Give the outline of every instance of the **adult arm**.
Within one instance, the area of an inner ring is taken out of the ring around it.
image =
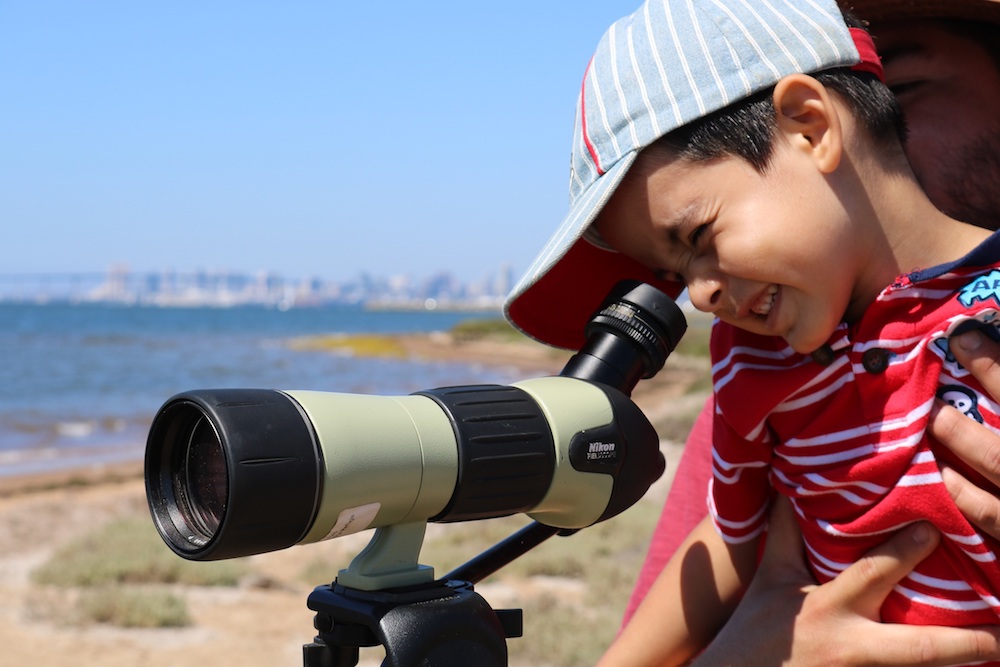
[[[929,428],[932,436],[941,444],[947,447],[972,468],[980,472],[986,480],[1000,487],[1000,436],[981,424],[968,418],[952,407],[939,403],[931,417]],[[1000,344],[992,341],[979,331],[974,330],[951,338],[950,347],[957,360],[975,376],[994,400],[1000,402]],[[950,467],[942,466],[943,479],[957,506],[970,521],[984,531],[1000,539],[1000,500],[991,491],[981,488]]]
[[[899,665],[944,665],[1000,658],[1000,626],[977,628],[923,627],[880,623],[878,611],[892,587],[912,570],[938,544],[939,534],[926,524],[917,524],[904,529],[844,571],[834,580],[821,586],[814,585],[802,553],[801,538],[789,501],[778,499],[772,512],[764,558],[752,583],[731,619],[701,656],[692,664],[698,667],[773,665],[823,666],[868,665],[888,667]]]
[[[706,516],[683,542],[666,565],[631,619],[599,662],[597,667],[664,667],[682,664],[707,645],[728,619],[754,573],[758,552],[758,539],[735,545],[727,544],[716,530],[710,518]]]

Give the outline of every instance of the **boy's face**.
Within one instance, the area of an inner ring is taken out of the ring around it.
[[[693,162],[669,157],[638,161],[597,219],[598,231],[608,244],[651,269],[686,283],[693,306],[733,325],[755,333],[784,337],[795,350],[807,354],[822,346],[843,319],[857,317],[863,309],[856,284],[866,257],[841,202],[807,157],[784,142],[777,142],[769,169],[762,175],[741,159],[731,157],[707,162]]]

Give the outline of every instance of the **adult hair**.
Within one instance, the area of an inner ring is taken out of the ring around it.
[[[701,161],[733,156],[743,159],[761,174],[768,168],[773,150],[777,124],[772,98],[774,88],[770,87],[685,125],[663,136],[644,149],[636,166],[642,169],[642,162],[662,156]],[[876,148],[900,156],[906,132],[900,106],[890,90],[873,74],[848,68],[838,68],[810,74],[845,104]],[[845,11],[844,15],[847,26],[864,29],[863,22]]]
[[[1000,41],[997,37],[1000,25],[993,23],[988,23],[980,21],[959,19],[941,21],[942,28],[957,36],[969,39],[979,44],[984,51],[990,56],[999,72],[1000,70]]]

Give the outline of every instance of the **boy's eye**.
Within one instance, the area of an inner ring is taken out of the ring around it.
[[[686,285],[686,282],[683,276],[679,272],[664,270],[654,271],[654,274],[658,280],[669,282],[677,283],[681,285]]]
[[[708,229],[708,224],[706,223],[697,226],[691,233],[689,237],[689,242],[692,247],[697,247],[699,240],[703,237],[705,233]]]

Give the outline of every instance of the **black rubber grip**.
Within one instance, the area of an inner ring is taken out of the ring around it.
[[[516,387],[499,385],[471,385],[456,387],[447,387],[418,392],[435,400],[449,416],[454,428],[459,451],[458,479],[454,494],[445,509],[429,521],[440,522],[462,521],[503,516],[531,510],[542,500],[550,487],[555,467],[554,442],[548,423],[539,405],[528,393]]]

